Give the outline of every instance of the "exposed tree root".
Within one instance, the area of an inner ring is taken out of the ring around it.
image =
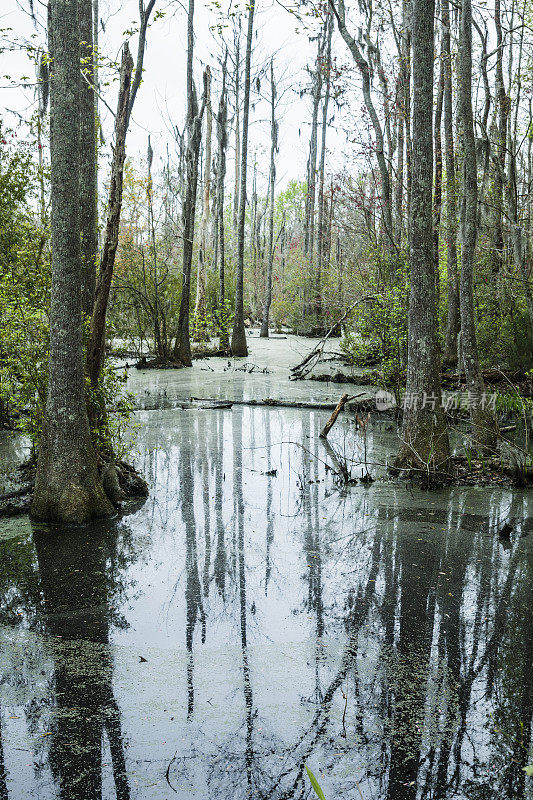
[[[133,466],[123,461],[110,464],[102,461],[99,465],[99,472],[105,493],[117,511],[122,509],[122,503],[138,500],[144,500],[148,495],[148,485],[142,476],[137,472]],[[14,482],[19,485],[19,488],[0,496],[0,518],[19,516],[30,512],[35,482],[35,462],[25,462],[15,471]]]

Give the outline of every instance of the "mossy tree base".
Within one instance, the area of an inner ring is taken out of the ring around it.
[[[395,470],[407,470],[422,475],[437,475],[444,477],[450,473],[450,455],[449,442],[445,418],[442,410],[436,411],[428,410],[415,413],[406,411],[401,436],[401,443],[394,464]]]
[[[98,471],[91,454],[78,454],[80,458],[74,458],[74,454],[68,458],[69,463],[55,464],[50,463],[46,454],[42,454],[36,480],[34,495],[31,507],[31,518],[51,522],[73,524],[82,524],[98,518],[110,516],[116,512],[114,506],[104,490]]]
[[[241,325],[235,325],[233,331],[231,342],[231,352],[234,357],[244,357],[248,356],[248,350],[246,338],[246,333],[244,324]]]

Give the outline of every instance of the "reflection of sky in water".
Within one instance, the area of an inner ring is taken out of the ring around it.
[[[26,519],[3,522],[0,527],[0,672],[1,729],[0,798],[139,798],[304,798],[308,788],[301,774],[305,761],[320,775],[327,798],[530,798],[522,770],[530,749],[533,690],[530,672],[533,659],[531,516],[527,494],[493,489],[450,490],[426,493],[392,482],[338,489],[325,466],[330,458],[318,436],[324,421],[324,412],[236,407],[218,411],[155,411],[139,413],[139,464],[150,481],[151,498],[140,510],[123,520],[60,534],[42,529],[33,536]],[[385,420],[368,430],[367,455],[373,473],[379,475],[396,437]],[[346,417],[332,432],[333,447],[360,462],[365,442]],[[507,519],[514,525],[510,543],[500,541],[496,532]],[[177,387],[181,373],[157,374]],[[182,396],[187,396],[193,378],[188,375]],[[219,394],[227,393],[229,380],[224,376]]]

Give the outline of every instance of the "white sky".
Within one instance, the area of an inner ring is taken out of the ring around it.
[[[276,73],[280,78],[280,95],[285,88],[278,110],[279,126],[278,186],[283,186],[291,179],[304,179],[307,159],[311,101],[309,95],[299,98],[299,90],[311,82],[304,66],[314,62],[316,44],[309,41],[312,22],[307,29],[276,0],[259,0],[257,7],[252,65],[257,69],[274,55]],[[148,45],[145,57],[145,79],[138,93],[128,140],[128,156],[144,159],[149,132],[155,153],[154,164],[166,154],[167,143],[172,148],[172,126],[177,125],[182,129],[185,110],[186,17],[184,6],[177,0],[158,0],[155,8],[165,12],[164,18],[154,22],[148,33]],[[336,33],[334,47],[338,65],[349,65],[350,102],[335,116],[335,124],[328,133],[329,168],[336,170],[359,149],[354,142],[348,143],[343,129],[349,129],[353,141],[359,124],[366,126],[361,116],[362,98],[354,76],[353,63],[340,37]],[[25,53],[16,51],[0,53],[0,113],[12,125],[15,118],[4,112],[15,111],[27,117],[35,107],[34,89],[17,86],[10,88],[6,75],[17,81],[24,75],[33,80],[33,67]],[[105,33],[100,29],[100,50],[106,56],[118,60],[126,31],[138,20],[137,0],[101,0],[100,15],[105,27]],[[40,0],[33,0],[39,21],[36,28],[27,11],[30,0],[1,0],[0,28],[12,27],[13,32],[5,34],[3,38],[32,40],[35,44],[44,43],[45,4]],[[215,71],[221,51],[221,37],[210,28],[217,20],[216,13],[206,0],[197,0],[195,18],[195,76],[200,86],[203,65],[210,64]],[[260,173],[266,178],[269,148],[269,108],[255,91],[251,94],[254,107],[251,112],[249,175],[251,179],[255,151]],[[110,108],[115,108],[117,84],[113,83],[107,88],[101,89]],[[101,105],[106,140],[111,140],[112,115]],[[230,136],[230,151],[228,157],[228,175],[232,175],[233,141]],[[262,75],[261,93],[264,97],[269,91],[267,75]],[[218,85],[213,85],[213,104],[215,111],[218,104]],[[131,41],[132,53],[136,55],[136,41]],[[232,40],[229,27],[227,39]],[[243,19],[243,34],[247,26]]]

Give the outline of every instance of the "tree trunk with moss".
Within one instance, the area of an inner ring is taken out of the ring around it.
[[[448,434],[441,399],[439,364],[436,329],[435,274],[432,209],[433,154],[432,149],[434,32],[434,1],[413,0],[413,53],[412,180],[409,225],[411,280],[407,380],[401,441],[396,463],[400,468],[413,468],[428,473],[448,470],[450,454]]]
[[[80,523],[113,513],[113,506],[105,494],[98,472],[96,454],[91,440],[85,395],[82,338],[82,274],[80,244],[79,184],[80,168],[79,147],[71,145],[80,141],[80,98],[78,0],[51,0],[51,19],[54,56],[51,84],[51,107],[52,287],[51,292],[49,381],[47,402],[40,445],[32,513],[34,518],[50,521]]]
[[[461,222],[461,256],[460,305],[462,340],[462,354],[468,392],[474,444],[482,448],[494,448],[497,440],[497,426],[495,418],[486,406],[484,382],[479,362],[477,343],[474,304],[474,265],[477,235],[477,214],[478,196],[476,146],[472,105],[472,13],[471,0],[463,0],[460,24],[459,49],[458,106],[463,138],[463,188]]]
[[[94,85],[95,75],[94,65],[95,59],[93,40],[93,13],[92,0],[79,0],[79,31],[81,66],[80,97],[80,135],[79,139],[80,157],[80,179],[79,184],[82,278],[82,309],[84,314],[88,316],[92,315],[96,280],[96,268],[98,257],[97,175],[96,128],[96,111]]]
[[[209,340],[205,310],[206,292],[206,285],[207,237],[210,215],[211,178],[212,158],[212,121],[211,92],[211,73],[209,65],[206,69],[206,118],[204,174],[203,187],[203,208],[200,228],[195,307],[195,337],[197,341]]]
[[[457,339],[460,327],[459,292],[458,267],[457,262],[457,195],[454,144],[453,133],[453,105],[450,19],[449,4],[448,0],[442,0],[442,54],[444,77],[444,138],[446,185],[446,239],[447,261],[447,297],[448,303],[444,353],[444,362],[453,366],[457,364]]]
[[[275,200],[276,166],[276,155],[278,148],[278,125],[275,116],[276,87],[274,77],[273,60],[271,60],[270,68],[271,82],[271,142],[270,177],[269,182],[270,186],[269,209],[268,252],[268,257],[267,270],[265,284],[265,295],[260,336],[267,339],[269,335],[269,317],[272,298],[273,265],[274,257],[274,222]]]
[[[218,321],[219,343],[220,349],[227,349],[229,345],[229,333],[227,329],[225,318],[225,237],[224,214],[224,188],[226,172],[227,124],[227,103],[226,90],[227,68],[227,51],[222,66],[222,84],[217,117],[217,140],[218,144],[217,165],[217,216],[216,233],[218,244],[218,267],[219,281],[218,304]]]
[[[109,190],[107,216],[103,248],[101,256],[87,350],[87,373],[93,388],[97,388],[104,361],[106,316],[114,269],[115,257],[118,246],[123,187],[123,175],[130,94],[133,63],[127,42],[123,50],[121,62],[119,95],[115,120],[115,137]]]
[[[186,366],[192,366],[192,357],[190,339],[190,291],[194,238],[199,153],[201,141],[201,126],[207,88],[207,76],[204,76],[204,94],[201,109],[198,109],[198,102],[193,77],[194,21],[194,0],[189,0],[188,23],[187,82],[187,141],[185,158],[186,164],[186,179],[185,200],[182,213],[183,225],[182,284],[177,336],[174,348],[174,358]]]
[[[243,114],[240,174],[240,191],[238,225],[237,267],[234,321],[231,344],[231,351],[234,356],[247,356],[248,352],[244,322],[244,261],[247,166],[248,135],[250,99],[251,57],[255,0],[251,0],[248,9],[248,24],[246,46]]]

